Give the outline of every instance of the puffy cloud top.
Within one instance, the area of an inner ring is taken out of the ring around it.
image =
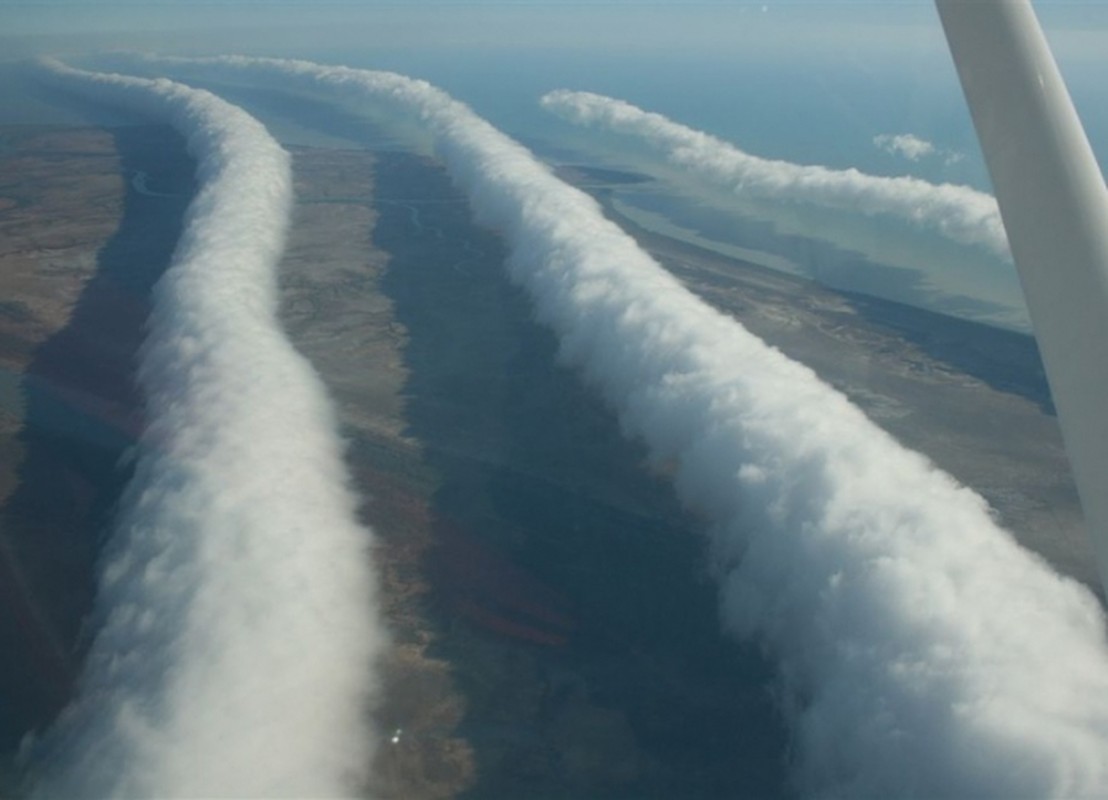
[[[128,107],[180,130],[197,162],[199,187],[169,269],[157,285],[138,377],[146,397],[148,421],[116,530],[104,553],[94,640],[76,701],[30,752],[38,797],[338,796],[353,793],[365,777],[372,739],[366,721],[374,658],[383,636],[373,612],[374,579],[369,567],[369,532],[358,524],[330,404],[317,377],[278,329],[275,265],[282,252],[291,202],[289,157],[253,118],[211,94],[173,82],[76,71],[57,62],[43,62],[43,77],[94,100]]]

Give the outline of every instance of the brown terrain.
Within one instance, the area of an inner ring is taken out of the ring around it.
[[[472,226],[467,205],[433,163],[406,155],[314,150],[295,152],[299,203],[284,274],[285,327],[324,376],[343,415],[354,474],[379,543],[376,554],[394,645],[386,664],[379,720],[386,737],[376,770],[380,797],[576,797],[593,792],[605,797],[711,797],[733,793],[775,794],[780,777],[781,733],[772,707],[766,667],[755,654],[720,639],[715,619],[715,597],[700,559],[694,522],[681,512],[667,486],[643,467],[643,453],[620,438],[614,419],[555,361],[552,337],[531,322],[527,301],[503,279],[503,247],[496,237]],[[726,720],[731,714],[757,722],[739,731]]]
[[[135,350],[141,341],[150,286],[167,264],[192,187],[191,166],[178,139],[165,128],[137,128],[112,131],[22,126],[0,130],[0,193],[8,206],[0,213],[0,449],[0,593],[0,738],[6,751],[26,728],[44,722],[67,700],[85,642],[81,633],[93,592],[92,564],[129,470],[123,457],[141,424],[141,408],[131,379]],[[141,171],[169,196],[141,203],[129,181]]]

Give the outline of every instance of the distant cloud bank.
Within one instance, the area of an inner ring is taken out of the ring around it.
[[[509,273],[532,296],[538,319],[558,333],[561,355],[616,409],[625,432],[646,442],[654,460],[672,466],[682,499],[705,515],[725,628],[736,636],[758,638],[777,659],[783,711],[793,731],[792,768],[797,790],[815,797],[1100,797],[1108,793],[1108,658],[1104,615],[1088,590],[1058,575],[999,528],[984,501],[876,427],[837,391],[692,295],[608,219],[590,197],[560,181],[523,148],[438,89],[403,76],[291,61],[229,57],[198,62],[154,61],[159,68],[275,87],[328,92],[343,101],[379,104],[424,124],[452,178],[467,192],[479,221],[502,232],[510,246]],[[674,152],[674,160],[791,197],[814,192],[825,202],[858,204],[876,214],[888,202],[903,214],[920,204],[926,221],[984,244],[996,238],[991,201],[968,190],[760,161],[665,120],[603,98],[560,95],[570,112],[640,132]]]
[[[994,197],[968,187],[949,184],[935,185],[917,178],[866,175],[855,169],[837,170],[821,166],[808,166],[755,157],[719,139],[623,101],[587,92],[557,90],[542,97],[543,107],[572,122],[635,137],[667,159],[669,163],[713,185],[763,198],[816,205],[861,213],[868,216],[892,215],[935,231],[958,243],[982,246],[999,255],[1010,258],[1005,232]],[[927,155],[930,144],[912,135],[891,137],[886,144],[902,154],[917,158]]]
[[[374,577],[369,568],[370,532],[358,525],[333,412],[319,380],[282,334],[277,321],[276,264],[283,250],[292,194],[288,156],[254,118],[211,94],[171,82],[81,71],[47,60],[42,77],[94,101],[121,105],[173,126],[184,135],[197,162],[198,189],[168,271],[158,283],[139,370],[148,420],[116,529],[103,556],[95,623],[96,632],[76,701],[29,751],[35,797],[346,797],[359,791],[371,759],[373,736],[366,723],[375,658],[384,637],[374,611]]]

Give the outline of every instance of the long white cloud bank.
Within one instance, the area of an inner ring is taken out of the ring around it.
[[[121,517],[103,558],[94,641],[75,702],[30,752],[36,797],[333,797],[354,794],[365,782],[373,738],[367,726],[373,662],[384,636],[374,614],[374,579],[369,566],[370,532],[358,524],[331,405],[315,373],[286,340],[278,326],[276,265],[283,249],[292,198],[289,158],[257,120],[211,94],[171,82],[73,70],[57,62],[44,62],[45,78],[96,101],[125,106],[153,120],[171,123],[184,136],[197,163],[198,188],[169,268],[157,285],[138,372],[148,414],[134,477],[123,498]]]
[[[674,466],[682,499],[708,516],[726,628],[740,637],[757,637],[778,660],[792,730],[795,779],[803,793],[819,797],[1101,797],[1108,793],[1108,650],[1100,605],[1085,588],[1058,575],[999,528],[981,498],[884,434],[838,392],[693,296],[603,215],[594,200],[558,180],[527,151],[432,85],[400,76],[299,62],[229,57],[201,62],[165,62],[192,74],[333,92],[345,101],[384,102],[424,122],[454,180],[468,193],[480,221],[501,231],[510,245],[510,273],[532,296],[539,319],[559,334],[563,358],[577,366],[618,412],[626,432],[647,442],[654,459]]]
[[[811,204],[874,216],[888,214],[910,221],[960,243],[981,246],[998,255],[1010,258],[1007,239],[994,197],[968,187],[950,184],[937,185],[917,178],[871,176],[854,169],[838,170],[816,165],[803,165],[753,156],[720,139],[672,121],[661,114],[646,111],[624,101],[592,93],[557,90],[547,94],[540,100],[544,108],[576,124],[595,127],[641,140],[675,167],[693,174],[712,185],[761,198]]]

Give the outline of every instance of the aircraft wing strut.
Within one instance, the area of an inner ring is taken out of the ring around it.
[[[1094,155],[1029,0],[935,0],[988,167],[1048,377],[1104,586],[1108,589],[1108,192]]]

